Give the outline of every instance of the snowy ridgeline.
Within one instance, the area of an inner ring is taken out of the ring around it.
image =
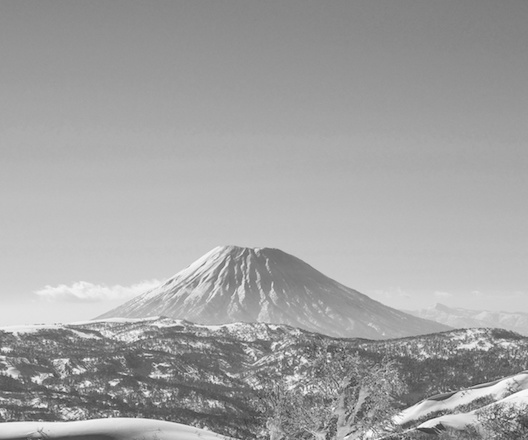
[[[400,412],[394,419],[397,426],[409,426],[416,425],[412,428],[427,433],[437,434],[442,431],[466,431],[474,429],[485,439],[489,429],[490,421],[494,423],[500,421],[496,419],[509,417],[515,413],[524,414],[528,405],[528,370],[515,375],[491,382],[478,385],[458,391],[432,396]],[[510,426],[515,424],[516,420],[509,420]]]
[[[64,440],[76,438],[81,438],[85,440],[131,440],[135,439],[148,440],[229,440],[230,438],[208,431],[176,423],[145,419],[123,418],[109,418],[84,421],[62,422],[10,422],[0,424],[0,440],[12,440],[27,439],[38,440],[43,439]]]
[[[475,328],[479,327],[500,328],[517,332],[528,337],[528,313],[516,312],[500,312],[449,307],[438,303],[432,307],[414,311],[408,311],[406,312],[421,318],[435,321],[449,326],[455,328]]]

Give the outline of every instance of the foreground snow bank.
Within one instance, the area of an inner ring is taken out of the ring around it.
[[[523,390],[528,389],[528,370],[493,382],[482,384],[455,392],[433,396],[418,403],[404,410],[394,418],[394,422],[399,425],[418,420],[436,412],[445,411],[454,411],[458,407],[464,405],[468,405],[482,398],[489,398],[498,401],[512,394]]]
[[[486,417],[486,413],[495,414],[495,417],[500,417],[500,408],[516,408],[522,411],[528,404],[528,389],[524,389],[505,398],[472,411],[465,413],[445,415],[431,419],[419,425],[417,429],[424,432],[439,432],[448,428],[455,430],[462,431],[466,430],[469,426],[473,426],[482,433],[486,434],[485,428],[481,426],[480,416]],[[499,411],[494,411],[494,409],[499,409]],[[513,423],[509,419],[508,423]]]
[[[82,421],[58,422],[12,422],[0,423],[0,440],[43,440],[47,439],[60,440],[69,440],[73,439],[80,440],[230,440],[229,438],[212,432],[176,423],[147,419],[123,418],[107,418]]]

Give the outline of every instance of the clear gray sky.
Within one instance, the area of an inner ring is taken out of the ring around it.
[[[89,319],[158,280],[169,277],[218,244],[233,244],[254,247],[277,247],[300,258],[331,277],[392,306],[412,309],[441,302],[455,306],[528,311],[528,2],[524,0],[319,0],[27,1],[0,1],[0,325]]]

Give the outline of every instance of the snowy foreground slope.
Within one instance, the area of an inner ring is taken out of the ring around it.
[[[413,316],[382,304],[357,291],[332,280],[303,261],[278,249],[266,248],[249,248],[233,246],[222,246],[212,250],[159,286],[104,314],[99,318],[144,318],[154,316],[164,316],[205,324],[225,324],[237,322],[283,324],[335,337],[359,337],[371,339],[384,339],[432,333],[451,329],[445,325]]]
[[[487,398],[499,401],[505,397],[522,390],[528,389],[528,372],[523,372],[516,375],[499,380],[474,386],[460,391],[441,394],[430,397],[404,410],[397,416],[395,420],[398,424],[402,425],[442,411],[455,411],[457,407],[470,404],[478,399]]]
[[[420,424],[417,428],[418,430],[429,433],[438,433],[445,430],[465,431],[472,426],[482,434],[486,435],[486,428],[482,422],[489,415],[500,418],[502,413],[511,409],[520,410],[522,415],[528,405],[528,390],[522,390],[496,402],[492,403],[471,411],[464,413],[451,414],[437,417]],[[516,423],[508,417],[509,423]]]
[[[16,422],[0,423],[0,440],[17,440],[26,439],[39,440],[43,439],[58,440],[80,439],[85,440],[131,440],[135,439],[148,440],[229,440],[230,438],[208,431],[176,423],[146,419],[122,418],[107,418],[83,421],[63,422]]]
[[[480,425],[487,411],[499,411],[510,406],[519,407],[528,405],[528,370],[518,374],[495,381],[478,385],[458,391],[436,395],[426,399],[404,410],[394,418],[395,425],[406,426],[421,421],[414,429],[428,433],[437,433],[447,429],[464,431],[472,426],[481,432],[484,428]]]

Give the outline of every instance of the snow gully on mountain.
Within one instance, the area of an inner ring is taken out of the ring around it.
[[[385,339],[431,333],[450,329],[444,325],[410,315],[384,305],[355,290],[345,286],[331,279],[301,260],[278,249],[268,248],[251,248],[232,246],[223,246],[215,248],[159,286],[104,314],[100,318],[120,317],[131,318],[142,318],[154,316],[164,316],[204,324],[224,324],[238,322],[262,322],[287,325],[335,337],[357,337],[375,339]]]

